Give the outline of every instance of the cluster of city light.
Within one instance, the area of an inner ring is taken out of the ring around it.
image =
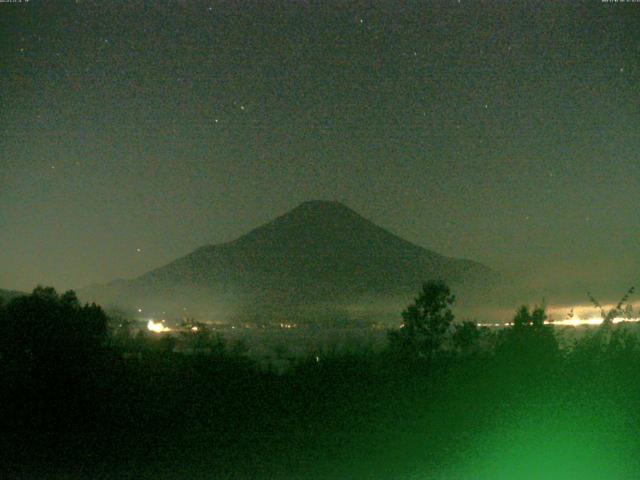
[[[171,331],[171,329],[163,324],[162,322],[156,322],[152,319],[149,319],[147,323],[147,329],[152,332],[157,333],[161,333]]]
[[[597,317],[584,318],[573,317],[560,320],[550,320],[544,321],[544,325],[565,326],[570,326],[574,327],[585,326],[598,326],[602,324],[604,320],[602,317]],[[508,327],[513,326],[513,322],[506,322],[504,323],[479,323],[476,325],[483,327]],[[611,319],[611,323],[616,324],[626,322],[640,322],[640,318],[635,318],[618,317]]]
[[[601,325],[604,321],[602,317],[592,317],[587,319],[575,318],[570,318],[562,320],[552,321],[546,321],[545,324],[564,326],[594,326]],[[640,318],[630,318],[616,317],[610,321],[615,324],[623,322],[639,322]]]
[[[600,326],[604,321],[603,315],[617,315],[613,318],[609,318],[610,323],[616,324],[625,323],[635,323],[640,322],[640,302],[636,302],[621,306],[614,304],[606,304],[598,307],[586,304],[572,306],[568,305],[549,306],[545,310],[548,318],[543,324],[562,327]],[[477,326],[501,328],[513,326],[512,322],[490,322],[485,323],[478,323]]]

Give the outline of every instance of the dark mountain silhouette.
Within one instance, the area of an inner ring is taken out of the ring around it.
[[[130,281],[120,280],[103,287],[94,287],[80,293],[88,300],[107,301],[132,305],[142,299],[163,298],[177,304],[210,298],[246,307],[271,306],[294,307],[353,302],[364,297],[375,298],[413,294],[426,279],[440,278],[459,288],[475,287],[496,281],[496,274],[490,268],[476,262],[446,257],[411,243],[372,223],[341,203],[326,201],[310,201],[302,204],[291,211],[231,242],[204,246],[181,258]]]

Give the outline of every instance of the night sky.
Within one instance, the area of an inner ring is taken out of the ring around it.
[[[207,244],[231,240],[309,199],[339,200],[374,222],[411,241],[443,254],[478,260],[502,272],[523,274],[532,285],[559,291],[622,293],[640,275],[640,3],[566,2],[342,2],[50,1],[0,3],[1,47],[0,72],[0,288],[29,290],[39,283],[69,288],[135,276]]]

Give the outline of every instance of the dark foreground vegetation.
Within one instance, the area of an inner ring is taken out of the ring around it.
[[[510,327],[495,331],[479,328],[472,322],[455,323],[450,308],[455,299],[443,283],[427,283],[415,302],[403,312],[403,327],[389,334],[389,347],[383,352],[361,351],[304,359],[283,375],[256,366],[237,349],[228,348],[223,341],[203,326],[176,336],[130,333],[122,319],[110,320],[98,306],[81,306],[72,291],[59,296],[52,288],[37,288],[31,295],[12,299],[0,309],[0,478],[186,478],[451,479],[587,479],[636,478],[640,468],[640,342],[630,327],[610,322],[617,312],[603,312],[604,324],[569,340],[544,323],[544,308],[519,308]]]

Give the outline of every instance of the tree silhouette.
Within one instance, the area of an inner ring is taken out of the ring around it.
[[[631,286],[625,293],[616,305],[616,306],[606,311],[604,307],[600,303],[590,292],[587,292],[588,298],[595,307],[600,310],[600,314],[603,321],[602,326],[606,328],[610,326],[615,318],[622,317],[631,318],[633,314],[633,308],[629,301],[629,299],[635,291],[635,287]]]
[[[464,321],[460,324],[456,324],[452,338],[454,348],[460,353],[472,353],[477,346],[482,333],[475,322],[469,321]]]
[[[95,305],[81,305],[72,290],[60,295],[52,287],[37,287],[30,295],[12,298],[0,312],[0,372],[4,378],[4,399],[0,397],[0,416],[26,432],[47,432],[53,442],[68,433],[80,431],[92,422],[96,414],[96,405],[101,397],[100,380],[103,376],[105,361],[109,357],[106,350],[107,318],[101,308]]]
[[[31,295],[14,298],[7,303],[0,318],[0,353],[10,361],[28,367],[62,358],[74,357],[80,360],[103,345],[107,332],[107,318],[102,309],[94,304],[81,306],[74,291],[69,291],[59,296],[53,287],[39,287],[33,290]]]
[[[455,299],[448,286],[443,281],[430,281],[423,284],[421,293],[415,298],[414,303],[410,305],[402,312],[403,324],[399,330],[390,332],[389,339],[392,350],[406,354],[433,359],[443,345],[444,339],[451,326],[454,316],[450,308]]]
[[[581,357],[583,361],[598,363],[608,359],[630,356],[637,347],[637,338],[625,330],[624,325],[614,326],[614,319],[619,318],[630,320],[634,317],[633,305],[628,301],[636,289],[632,285],[625,293],[614,307],[607,309],[588,291],[587,295],[593,306],[599,310],[602,322],[596,331],[589,334],[579,341],[575,343],[574,348],[576,356]]]
[[[500,344],[498,348],[498,353],[509,356],[509,360],[515,366],[519,365],[528,368],[534,365],[540,366],[549,364],[556,360],[559,354],[559,345],[552,326],[545,324],[547,317],[544,307],[536,307],[532,310],[527,306],[521,306],[514,317],[511,327],[503,330]]]

